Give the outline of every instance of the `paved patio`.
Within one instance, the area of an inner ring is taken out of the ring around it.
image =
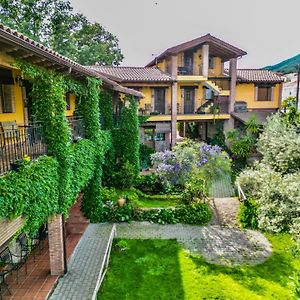
[[[50,262],[49,253],[48,238],[44,243],[42,250],[36,249],[36,258],[34,263],[33,256],[34,255],[30,255],[27,264],[27,274],[25,273],[24,266],[20,269],[19,274],[19,283],[16,283],[16,276],[15,272],[7,277],[6,281],[9,285],[12,295],[9,294],[7,290],[3,287],[3,300],[43,300],[47,298],[55,284],[58,279],[58,276],[50,276]],[[81,234],[72,234],[67,237],[67,257],[69,258],[81,237]]]
[[[256,231],[248,230],[241,230],[237,228],[226,228],[218,225],[200,226],[179,224],[171,225],[166,225],[152,224],[148,222],[133,222],[130,224],[117,224],[117,238],[126,239],[176,239],[186,250],[195,255],[201,255],[209,262],[215,264],[220,264],[228,266],[247,264],[258,264],[263,262],[272,254],[272,246],[263,234]]]

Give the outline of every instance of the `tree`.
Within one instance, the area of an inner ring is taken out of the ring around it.
[[[58,0],[0,0],[0,22],[28,36],[38,42],[40,42],[58,52],[82,64],[91,65],[117,65],[122,61],[123,57],[116,37],[104,28],[101,24],[89,22],[86,17],[81,14],[74,14],[70,1]]]

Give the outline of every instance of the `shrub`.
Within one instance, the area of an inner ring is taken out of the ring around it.
[[[103,212],[102,219],[100,219],[100,222],[107,222],[105,221],[114,222],[131,222],[133,217],[134,207],[131,203],[128,203],[121,207],[117,205],[113,204],[112,205],[106,204],[103,205]]]
[[[128,191],[118,190],[111,188],[104,188],[102,191],[102,196],[104,204],[103,207],[103,213],[97,221],[104,222],[131,222],[132,220],[143,221],[148,221],[163,224],[174,224],[178,223],[197,224],[205,224],[211,219],[211,211],[209,207],[206,203],[196,203],[189,205],[180,205],[174,208],[146,209],[138,208],[137,202],[140,196],[144,200],[170,200],[170,197],[174,198],[174,202],[178,200],[178,196],[160,195],[146,195],[137,190],[130,190]],[[126,204],[122,207],[118,206],[117,201],[121,195],[126,198]]]
[[[269,118],[264,130],[259,139],[258,145],[258,149],[263,155],[263,162],[269,165],[275,170],[282,173],[300,172],[300,134],[297,132],[296,127],[286,122],[286,119],[277,115],[275,115]]]
[[[240,207],[239,218],[239,220],[243,228],[247,228],[256,229],[258,228],[258,206],[257,202],[253,199],[249,198],[243,202]]]
[[[141,176],[140,175],[136,183],[135,187],[141,191],[145,193],[152,194],[156,194],[161,192],[165,189],[159,179],[157,174],[153,173],[154,174],[149,174]]]
[[[160,178],[165,185],[174,186],[184,186],[190,180],[191,176],[196,175],[206,179],[207,184],[213,178],[223,173],[226,173],[230,171],[230,160],[227,154],[218,146],[211,146],[203,143],[199,143],[188,140],[186,142],[178,145],[171,151],[158,152],[152,155],[153,162],[157,164],[157,172]]]
[[[206,203],[198,203],[190,205],[181,205],[175,208],[158,209],[144,210],[139,210],[136,214],[136,219],[139,221],[148,221],[161,224],[172,224],[181,223],[202,225],[207,223],[211,218],[211,211]]]

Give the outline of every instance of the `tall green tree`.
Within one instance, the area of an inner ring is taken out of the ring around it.
[[[119,65],[123,58],[117,37],[112,34],[108,31],[99,23],[91,23],[84,15],[74,13],[70,1],[58,0],[0,0],[0,22],[18,31],[68,57],[76,61],[81,64],[90,65],[96,64],[99,65]]]

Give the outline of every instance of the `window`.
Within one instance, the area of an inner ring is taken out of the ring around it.
[[[209,57],[209,69],[214,69],[214,57],[210,56]]]
[[[156,133],[155,137],[155,141],[165,141],[165,133]]]
[[[1,112],[4,113],[13,113],[14,111],[14,100],[13,85],[9,84],[0,84],[0,96]]]
[[[144,132],[145,141],[165,141],[165,133],[155,133],[155,130],[153,129],[145,129]]]
[[[257,89],[257,101],[271,101],[272,99],[272,86],[258,86]]]
[[[193,52],[184,52],[183,57],[183,64],[186,74],[184,75],[192,75],[193,73]]]
[[[150,128],[152,129],[145,129],[144,131],[145,141],[153,141],[154,139],[154,129]]]
[[[71,94],[69,93],[67,93],[65,97],[66,103],[66,110],[70,111],[71,109]]]

